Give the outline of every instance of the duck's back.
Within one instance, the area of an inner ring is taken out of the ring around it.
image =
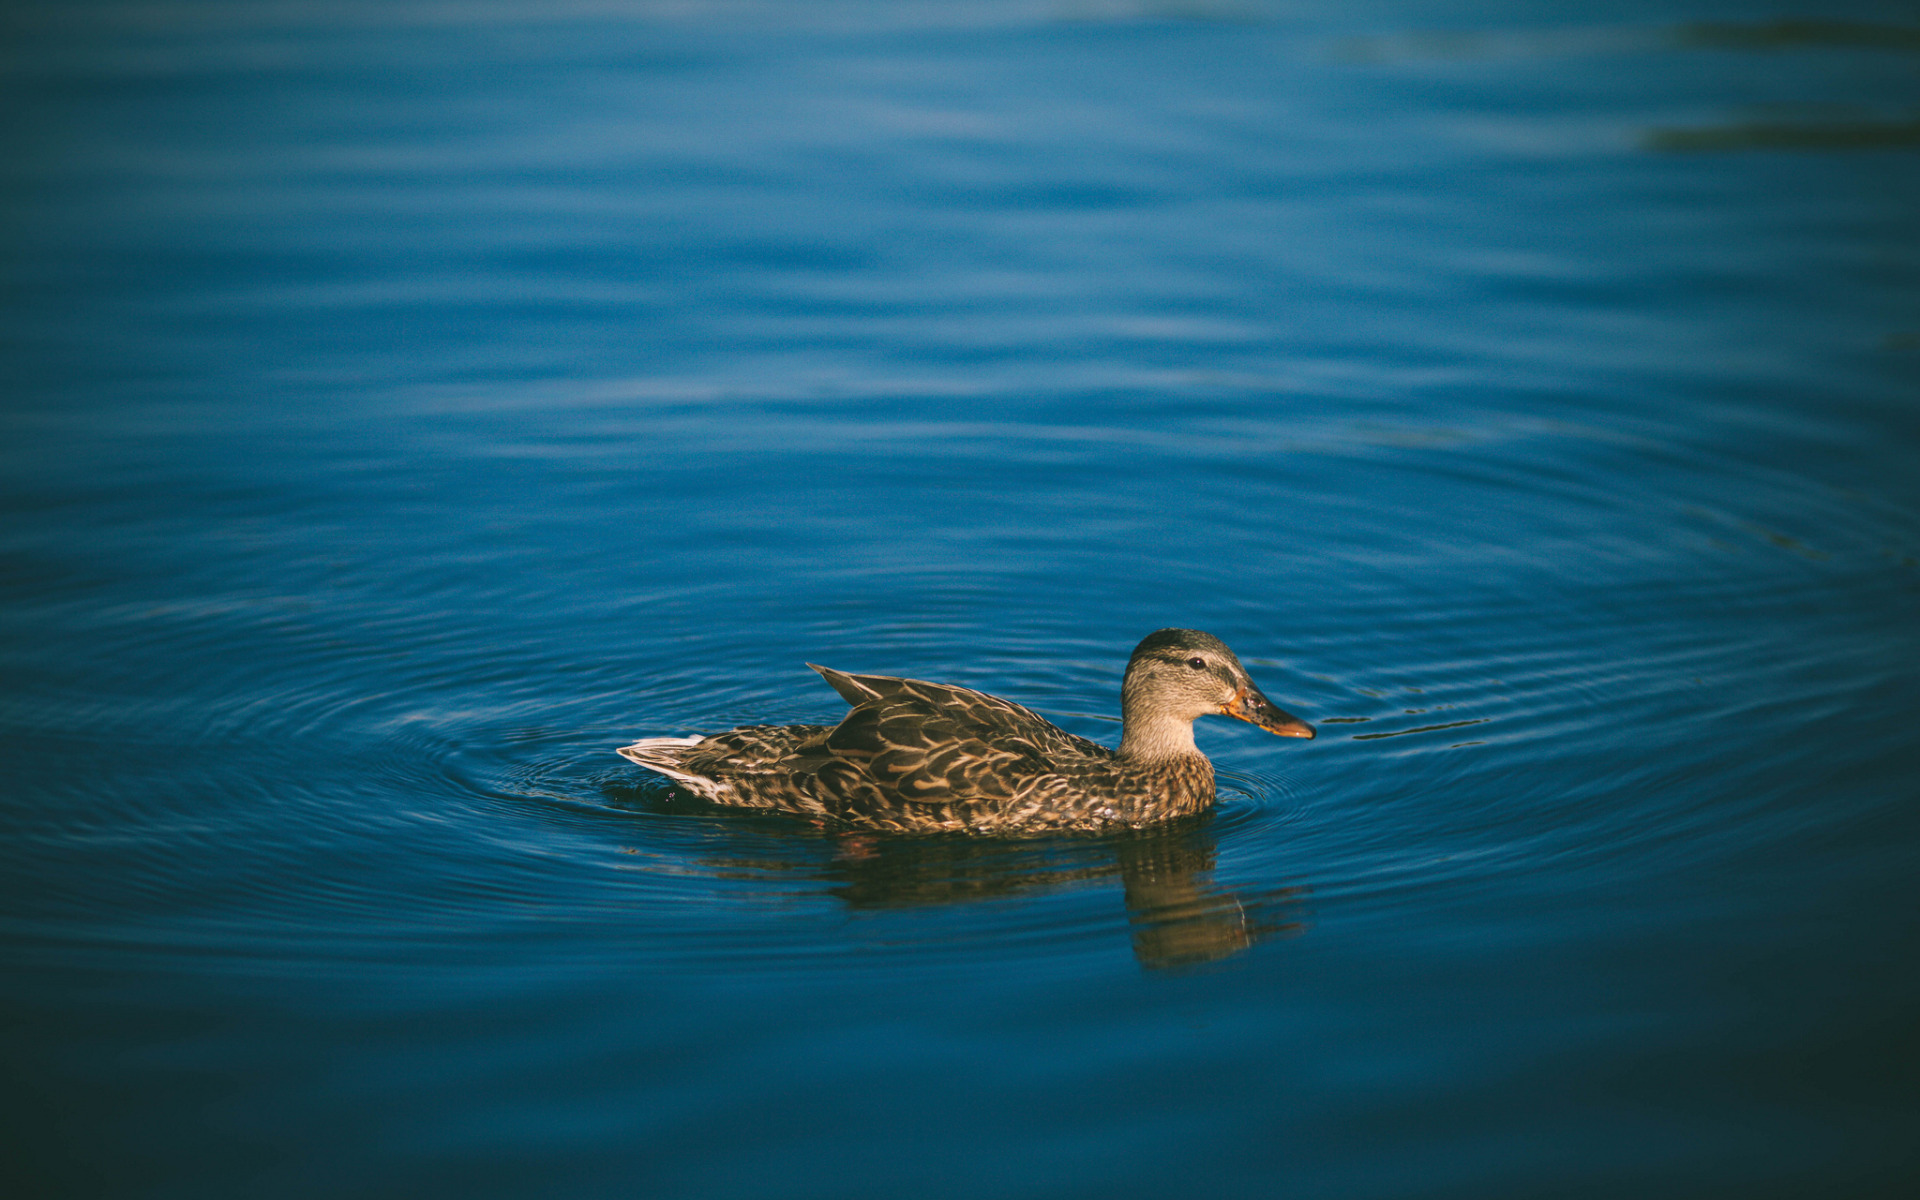
[[[822,740],[822,747],[838,760],[860,767],[887,800],[906,803],[941,803],[1010,799],[1077,761],[1111,759],[1111,750],[1067,733],[1021,705],[969,689],[915,680],[878,676],[851,676],[819,669],[854,707]]]

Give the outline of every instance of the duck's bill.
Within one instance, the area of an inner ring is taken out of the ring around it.
[[[1315,729],[1308,723],[1280,709],[1255,689],[1244,688],[1222,708],[1225,714],[1251,723],[1278,736],[1311,739],[1316,735]]]

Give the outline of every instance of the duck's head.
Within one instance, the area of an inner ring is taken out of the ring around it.
[[[1264,696],[1234,654],[1222,641],[1201,631],[1162,628],[1143,639],[1132,653],[1123,684],[1123,715],[1131,733],[1136,727],[1144,733],[1157,726],[1176,721],[1187,728],[1187,745],[1191,746],[1191,721],[1203,715],[1222,714],[1246,721],[1279,736],[1312,739],[1316,732],[1311,725],[1283,711]]]

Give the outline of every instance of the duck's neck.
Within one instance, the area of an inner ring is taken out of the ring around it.
[[[1200,755],[1193,738],[1192,720],[1164,714],[1145,716],[1123,710],[1123,730],[1121,743],[1117,752],[1120,757],[1146,763],[1192,758]]]

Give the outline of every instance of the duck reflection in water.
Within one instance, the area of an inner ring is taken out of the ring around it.
[[[1144,967],[1165,968],[1203,964],[1236,955],[1264,937],[1295,935],[1306,928],[1297,916],[1307,892],[1303,886],[1258,890],[1224,888],[1211,882],[1216,859],[1211,813],[1148,830],[1135,830],[1097,839],[1064,839],[1052,846],[1027,842],[994,844],[974,838],[883,838],[870,835],[841,836],[832,861],[823,872],[832,892],[856,910],[960,902],[1063,887],[1119,876],[1135,954]]]
[[[824,830],[810,823],[807,836],[792,837],[790,816],[761,818],[789,829],[773,844],[755,838],[755,853],[695,852],[699,868],[720,878],[801,879],[821,885],[850,909],[868,912],[959,904],[1088,887],[1118,877],[1134,955],[1143,967],[1157,969],[1192,967],[1229,958],[1266,939],[1303,933],[1307,887],[1226,888],[1211,882],[1217,855],[1214,813],[1208,812],[1147,828],[1096,835],[1067,834],[1035,838],[991,838],[967,835],[923,836]],[[712,808],[698,799],[668,789],[605,784],[606,799],[615,807],[678,816]],[[752,836],[731,818],[726,824],[744,837]]]

